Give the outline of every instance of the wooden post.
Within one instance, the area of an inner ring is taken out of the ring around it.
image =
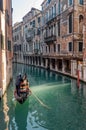
[[[80,86],[80,72],[81,68],[80,65],[80,61],[78,61],[78,65],[77,74],[77,83],[78,89]]]
[[[85,82],[86,78],[86,74],[85,76],[86,68],[86,0],[84,0],[84,9],[83,7],[84,11],[83,13],[84,15],[83,14],[84,18],[83,21],[84,19],[83,24],[83,69],[84,67],[83,72],[83,79]]]
[[[2,97],[2,88],[0,88],[0,100]]]
[[[77,70],[77,85],[79,89],[80,86],[80,70]]]

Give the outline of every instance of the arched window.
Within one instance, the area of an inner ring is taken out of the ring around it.
[[[79,33],[82,33],[83,29],[83,15],[79,15]]]

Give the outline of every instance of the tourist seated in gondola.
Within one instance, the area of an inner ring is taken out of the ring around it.
[[[29,84],[26,73],[23,77],[23,82],[21,82],[20,87],[20,93],[24,93],[28,94],[30,92],[31,94],[31,91],[29,87]]]

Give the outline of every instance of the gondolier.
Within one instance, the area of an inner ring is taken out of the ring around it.
[[[17,75],[16,84],[16,90],[18,95],[20,95],[19,88],[20,90],[20,83],[24,81],[23,80],[20,72],[18,76]]]
[[[27,98],[30,93],[31,95],[31,90],[29,88],[29,83],[27,79],[26,78],[22,78],[21,74],[19,74],[19,77],[18,75],[16,82],[17,80],[16,84],[16,88],[14,92],[14,97],[15,95],[16,100],[22,104]]]

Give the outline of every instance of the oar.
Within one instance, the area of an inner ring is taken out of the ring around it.
[[[42,102],[32,91],[30,88],[30,90],[33,95],[42,106],[48,108],[46,109],[50,109],[52,108]]]

